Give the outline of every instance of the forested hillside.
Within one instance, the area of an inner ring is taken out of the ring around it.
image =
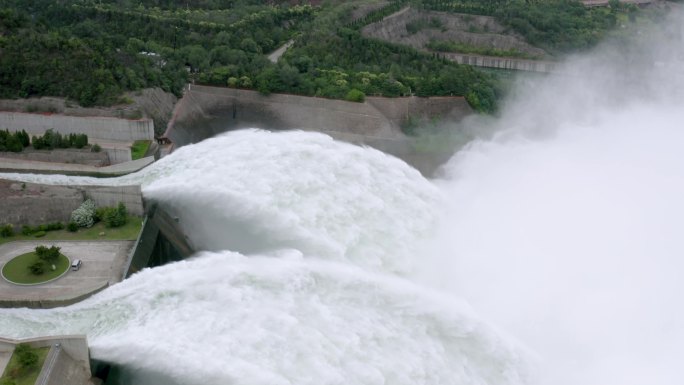
[[[67,96],[85,106],[116,103],[122,91],[156,86],[178,94],[193,73],[210,74],[214,68],[219,73],[227,69],[242,77],[255,78],[268,63],[261,53],[273,49],[296,33],[298,24],[312,16],[313,10],[310,6],[280,7],[246,5],[237,9],[207,10],[200,8],[149,8],[144,5],[173,5],[181,2],[136,2],[135,6],[122,2],[27,0],[12,0],[9,7],[0,11],[0,97],[7,98],[46,95]],[[208,7],[221,6],[220,2],[205,2]]]
[[[572,1],[537,2],[529,6],[523,0],[453,1],[391,1],[368,12],[358,12],[376,1],[367,0],[310,2],[302,1],[207,0],[3,0],[0,4],[0,99],[49,95],[66,97],[84,106],[123,103],[122,92],[149,87],[159,87],[179,95],[184,85],[191,80],[205,84],[254,89],[263,93],[280,92],[362,101],[366,95],[463,95],[478,111],[494,111],[500,92],[495,78],[467,66],[457,65],[407,47],[365,38],[360,34],[360,28],[410,4],[431,9],[494,14],[527,37],[530,42],[558,50],[590,47],[615,22],[611,18],[601,18]],[[277,63],[271,63],[265,55],[291,39],[296,42]],[[566,42],[566,32],[582,27]]]
[[[559,0],[526,1],[522,0],[422,0],[420,4],[422,8],[432,10],[481,15],[493,16],[502,24],[521,34],[530,43],[552,53],[559,54],[582,51],[592,47],[614,30],[620,21],[633,23],[641,12],[637,5],[621,3],[617,0],[611,0],[609,7],[586,7],[579,1]],[[654,21],[660,21],[665,14],[663,9],[653,8],[642,14]]]

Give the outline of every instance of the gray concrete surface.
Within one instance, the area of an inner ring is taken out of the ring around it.
[[[14,347],[12,347],[7,350],[0,350],[0,376],[2,376],[11,357],[13,353]]]
[[[77,149],[75,148],[46,150],[36,150],[31,147],[27,147],[21,152],[16,153],[12,152],[0,152],[0,158],[5,158],[28,161],[33,161],[61,163],[71,163],[87,165],[98,167],[106,166],[110,164],[110,158],[106,151],[92,152],[90,148]]]
[[[135,141],[118,141],[99,139],[94,139],[89,141],[91,145],[97,143],[102,148],[102,152],[106,153],[111,165],[127,162],[132,160],[131,153],[131,147]]]
[[[91,374],[88,369],[78,362],[73,359],[70,355],[65,352],[61,345],[57,346],[53,345],[46,359],[35,385],[86,385],[90,383]]]
[[[277,63],[280,58],[294,42],[294,40],[290,40],[267,56],[268,60],[269,60],[274,63]]]
[[[94,383],[95,378],[91,378],[90,359],[86,336],[82,335],[67,335],[65,336],[49,336],[19,340],[8,339],[0,337],[0,357],[7,352],[11,354],[17,344],[25,343],[34,348],[51,347],[35,385],[86,385]]]
[[[121,186],[85,186],[73,185],[67,186],[24,183],[8,180],[0,179],[0,224],[8,223],[14,225],[16,230],[23,225],[38,225],[56,221],[68,222],[72,211],[79,207],[85,199],[92,199],[97,207],[114,207],[121,201],[125,204],[129,213],[133,215],[143,216],[144,210],[140,185]]]
[[[75,186],[84,192],[86,197],[93,200],[97,207],[112,207],[117,206],[120,201],[125,204],[129,214],[141,216],[144,214],[144,210],[141,189],[140,185],[133,185],[129,186]]]
[[[111,117],[123,119],[134,119],[142,112],[145,116],[155,119],[155,127],[158,120],[169,116],[177,99],[172,93],[168,93],[159,88],[150,88],[126,93],[124,96],[131,99],[133,103],[121,105],[115,105],[108,107],[82,107],[64,98],[46,96],[23,99],[0,99],[0,111],[28,112],[33,109],[36,113],[47,112],[71,116],[92,117]],[[160,127],[166,127],[164,122]]]
[[[456,53],[436,52],[436,54],[449,60],[461,64],[483,67],[511,70],[525,71],[547,73],[554,72],[559,67],[559,63],[551,61],[537,60],[531,60],[512,58]]]
[[[84,195],[82,191],[70,186],[53,186],[19,182],[0,179],[0,224],[10,223],[14,225],[16,230],[20,230],[20,225],[37,225],[59,221],[63,222],[68,221],[72,211],[80,206],[84,200]]]
[[[31,135],[42,135],[47,130],[51,128],[62,134],[78,133],[88,135],[89,141],[94,143],[98,140],[132,141],[139,140],[154,140],[154,122],[150,119],[131,120],[106,117],[81,117],[52,114],[36,114],[17,112],[0,112],[0,127],[14,131],[23,129]]]
[[[67,274],[56,280],[48,283],[31,286],[21,286],[10,283],[4,280],[0,280],[0,307],[54,307],[76,302],[83,299],[108,286],[121,281],[123,268],[129,252],[135,241],[18,241],[0,245],[0,267],[16,256],[32,251],[38,245],[53,245],[61,247],[61,252],[72,260],[81,259],[84,263],[78,272],[69,270]]]
[[[5,172],[34,173],[41,174],[59,174],[89,176],[118,176],[128,174],[139,170],[154,162],[154,157],[148,157],[140,159],[103,167],[98,167],[80,164],[44,162],[4,158],[0,158],[0,171]]]
[[[400,127],[410,119],[426,120],[439,119],[455,123],[472,114],[472,110],[463,97],[407,97],[393,98],[367,97],[365,103],[358,103],[320,98],[280,94],[262,95],[255,91],[192,85],[177,104],[165,135],[173,141],[175,148],[200,141],[226,131],[252,127],[278,130],[299,129],[323,132],[340,139],[352,138],[354,143],[369,145],[405,160],[428,177],[454,152],[436,153],[419,153],[415,148],[413,138],[406,137]]]

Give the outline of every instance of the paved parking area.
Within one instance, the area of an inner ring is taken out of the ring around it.
[[[14,257],[32,251],[37,245],[56,246],[61,247],[61,252],[72,260],[80,258],[83,262],[82,267],[77,271],[69,271],[57,280],[43,284],[28,286],[13,285],[0,277],[0,307],[4,307],[8,304],[27,302],[36,302],[45,303],[41,306],[50,307],[49,302],[54,301],[63,302],[87,296],[107,286],[121,281],[124,265],[135,241],[18,241],[0,245],[0,268],[8,261]]]

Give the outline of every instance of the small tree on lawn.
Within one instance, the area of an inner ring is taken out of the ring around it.
[[[118,227],[123,226],[126,222],[127,210],[125,205],[120,201],[117,207],[111,207],[106,209],[103,215],[107,227]]]
[[[17,354],[19,364],[23,370],[27,370],[35,368],[37,365],[39,358],[36,352],[28,344],[22,343],[16,346],[14,354]]]
[[[61,248],[53,245],[49,248],[42,246],[38,246],[34,249],[39,258],[47,264],[51,265],[56,263],[59,257]]]

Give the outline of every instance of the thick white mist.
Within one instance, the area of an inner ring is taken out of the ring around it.
[[[631,47],[629,52],[602,47],[600,53],[568,64],[561,75],[523,85],[503,113],[498,134],[491,140],[476,141],[457,154],[445,168],[443,179],[438,182],[450,202],[438,242],[427,254],[434,258],[424,265],[431,283],[450,290],[471,303],[479,314],[516,336],[540,356],[541,383],[558,385],[641,384],[673,385],[682,383],[681,360],[684,355],[684,311],[680,297],[684,287],[680,276],[684,263],[684,100],[682,96],[684,63],[676,53],[684,52],[681,37],[669,41],[656,34],[657,39]]]
[[[38,311],[7,309],[0,320],[0,331],[18,336],[60,333],[87,332],[93,357],[123,365],[130,371],[148,372],[132,383],[149,385],[149,372],[156,373],[156,383],[201,384],[245,383],[270,385],[287,384],[466,384],[481,385],[526,383],[529,375],[525,363],[525,354],[502,338],[489,326],[475,317],[467,305],[422,288],[407,280],[371,273],[353,266],[302,258],[298,253],[282,254],[278,257],[250,257],[225,252],[201,254],[198,258],[144,271],[92,298],[69,308]]]

